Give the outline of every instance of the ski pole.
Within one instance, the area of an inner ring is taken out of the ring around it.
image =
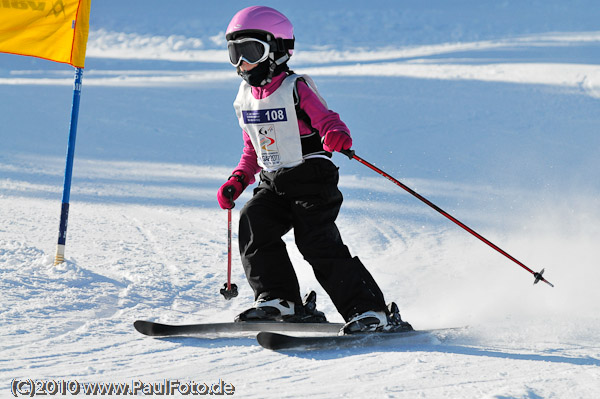
[[[227,272],[227,281],[224,285],[220,290],[220,293],[228,300],[232,299],[238,295],[238,289],[236,285],[231,283],[232,256],[232,211],[230,207],[227,211],[228,211],[228,221],[227,225],[228,235],[227,241],[228,249],[227,259],[228,257]],[[230,189],[227,193],[228,197],[232,198],[233,194]]]
[[[536,284],[540,281],[542,281],[553,287],[555,286],[552,284],[543,277],[544,269],[539,272],[535,272],[524,264],[484,237],[442,209],[404,184],[370,163],[355,154],[355,150],[342,150],[341,153],[345,155],[350,159],[354,159],[378,173],[403,189],[435,210],[465,230],[489,246],[529,272],[535,277],[534,284]]]

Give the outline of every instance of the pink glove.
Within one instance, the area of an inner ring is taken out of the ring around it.
[[[330,131],[325,135],[323,143],[323,147],[326,151],[331,152],[344,150],[352,148],[352,139],[349,134],[341,131]]]
[[[221,186],[217,193],[217,199],[219,204],[222,209],[232,209],[235,205],[234,201],[241,195],[246,186],[244,183],[245,177],[241,172],[236,171],[229,179],[226,183]]]

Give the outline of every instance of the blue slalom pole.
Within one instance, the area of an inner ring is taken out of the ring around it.
[[[63,192],[59,229],[59,233],[54,265],[64,262],[65,246],[66,242],[68,219],[70,195],[75,146],[79,111],[83,72],[83,68],[76,68],[75,75],[73,96],[71,116],[69,136],[67,150]]]

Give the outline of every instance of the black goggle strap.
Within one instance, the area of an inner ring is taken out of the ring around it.
[[[294,47],[294,43],[295,39],[288,39],[276,38],[272,39],[268,37],[268,43],[271,48],[271,52],[269,57],[272,61],[269,67],[269,71],[267,77],[263,82],[264,83],[270,82],[273,76],[275,69],[280,65],[288,61],[290,58],[288,50],[292,50]],[[276,60],[273,58],[274,52],[279,52],[285,54],[283,56]]]
[[[272,50],[280,52],[286,52],[289,50],[293,50],[294,48],[295,39],[290,39],[274,38],[276,39],[269,40],[268,43],[270,46]]]

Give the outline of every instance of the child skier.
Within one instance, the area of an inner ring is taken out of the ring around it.
[[[401,320],[397,306],[393,303],[386,307],[383,294],[371,275],[357,257],[352,257],[343,242],[335,222],[343,199],[338,187],[338,169],[331,160],[332,152],[351,148],[352,140],[349,130],[336,113],[328,109],[310,77],[295,75],[288,67],[287,62],[293,54],[294,37],[292,24],[285,16],[272,8],[255,6],[240,10],[230,22],[226,32],[230,61],[242,79],[234,106],[243,133],[244,147],[240,162],[217,194],[218,202],[222,209],[230,209],[245,188],[255,182],[255,174],[260,172],[260,181],[253,195],[240,212],[239,244],[242,263],[249,283],[255,294],[255,305],[236,317],[236,321],[282,320],[287,321],[325,321],[324,315],[316,310],[314,292],[301,301],[299,284],[282,237],[293,228],[296,246],[313,269],[316,277],[346,322],[341,332],[345,334],[370,331],[409,330],[413,327]]]

